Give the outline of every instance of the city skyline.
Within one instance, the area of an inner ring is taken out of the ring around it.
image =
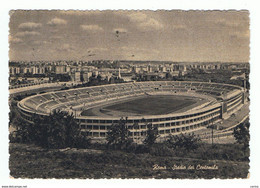
[[[46,61],[69,60],[81,60],[86,61],[102,59],[118,60],[143,61],[164,61],[187,62],[249,62],[249,15],[248,11],[141,11],[37,11],[16,11],[10,13],[10,33],[9,38],[10,48],[9,55],[10,61]]]

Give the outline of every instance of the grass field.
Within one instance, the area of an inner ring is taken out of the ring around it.
[[[147,115],[158,115],[170,113],[183,108],[191,105],[195,103],[196,103],[197,99],[194,99],[190,97],[177,96],[169,95],[163,95],[161,96],[157,95],[155,96],[145,96],[144,98],[140,98],[125,102],[119,103],[114,105],[108,106],[104,109],[109,110],[113,110],[127,112],[140,114]]]
[[[138,154],[119,151],[107,150],[97,150],[89,152],[87,149],[70,152],[68,151],[64,152],[57,149],[47,150],[33,145],[19,144],[10,144],[10,157],[9,161],[10,175],[15,178],[192,178],[190,179],[199,178],[246,178],[248,173],[249,165],[249,161],[243,159],[244,156],[241,148],[236,145],[218,145],[213,149],[210,144],[202,145],[199,149],[192,152],[174,151],[166,151],[162,152],[163,147],[159,147],[151,153],[142,153]],[[194,169],[174,170],[170,169],[175,165],[182,166],[214,165],[218,166],[218,170],[198,170]],[[166,166],[168,169],[156,170],[152,169],[154,165]]]
[[[118,102],[113,104],[104,106],[105,107],[100,107],[99,112],[106,113],[114,113],[118,112],[122,113],[123,112],[127,114],[142,115],[159,115],[166,114],[178,111],[182,109],[187,108],[192,105],[198,102],[198,98],[194,98],[186,96],[164,95],[153,95],[151,96],[145,96],[137,98],[135,98],[125,101]],[[90,109],[82,112],[82,115],[91,115],[89,116],[95,115],[95,111],[97,111],[97,109],[93,110]]]

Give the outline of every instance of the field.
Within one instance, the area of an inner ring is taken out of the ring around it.
[[[162,145],[156,147],[149,153],[130,153],[119,151],[115,151],[103,149],[76,149],[65,151],[54,149],[48,150],[32,145],[10,143],[10,157],[9,161],[10,175],[15,178],[183,178],[206,178],[247,178],[249,168],[248,153],[246,155],[241,151],[241,147],[235,144],[225,145],[220,144],[213,147],[207,144],[203,144],[196,150],[192,152],[165,150]],[[214,166],[219,168],[214,170],[206,169],[188,169],[189,166]],[[166,166],[166,169],[154,170],[154,165]],[[173,170],[174,165],[188,167],[185,169]]]
[[[89,116],[105,114],[103,115],[123,115],[121,114],[130,115],[157,115],[168,114],[174,112],[182,112],[189,109],[195,105],[197,105],[200,103],[205,102],[205,100],[200,100],[197,98],[185,96],[167,95],[154,95],[150,96],[144,96],[127,100],[128,101],[122,101],[111,104],[108,104],[104,106],[83,111],[82,114],[83,115]]]

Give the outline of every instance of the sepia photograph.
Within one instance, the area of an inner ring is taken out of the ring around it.
[[[10,10],[9,15],[9,79],[9,169],[11,178],[20,179],[168,179],[248,179],[250,175],[250,137],[249,126],[250,84],[249,80],[250,68],[249,60],[250,54],[250,20],[249,10],[104,10]]]

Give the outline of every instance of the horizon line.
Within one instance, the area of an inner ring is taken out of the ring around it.
[[[15,63],[24,62],[57,62],[61,61],[70,62],[77,62],[84,61],[82,62],[97,61],[112,61],[133,62],[164,62],[181,63],[249,63],[249,61],[182,61],[164,60],[120,60],[102,59],[97,59],[95,60],[10,60],[7,62],[17,62]]]

